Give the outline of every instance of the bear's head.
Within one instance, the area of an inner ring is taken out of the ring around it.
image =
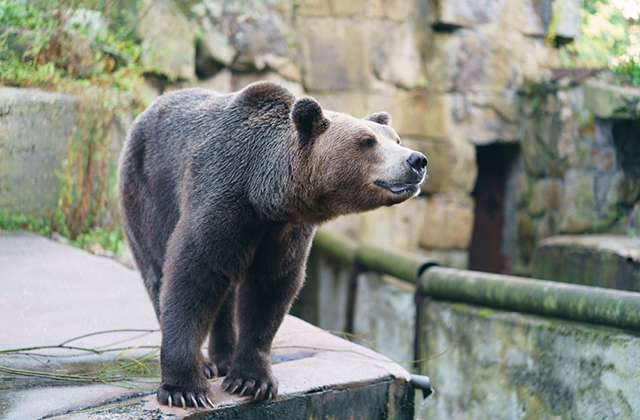
[[[346,114],[322,110],[317,101],[308,96],[297,99],[292,108],[291,118],[297,134],[297,142],[302,156],[297,178],[306,184],[305,200],[307,205],[330,219],[339,215],[368,211],[379,207],[397,204],[417,195],[426,173],[427,158],[422,154],[402,146],[400,138],[394,129],[390,127],[391,117],[385,112],[373,114],[363,119],[358,119]]]

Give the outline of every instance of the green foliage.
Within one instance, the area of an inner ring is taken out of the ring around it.
[[[137,62],[141,49],[135,38],[138,0],[0,0],[0,84],[21,87],[35,87],[74,95],[78,100],[79,131],[71,142],[59,176],[61,192],[57,211],[45,232],[32,222],[19,222],[24,216],[11,215],[0,221],[10,227],[37,231],[44,234],[56,231],[69,238],[72,244],[86,248],[89,243],[98,241],[105,250],[122,253],[123,239],[118,217],[116,161],[117,148],[111,147],[113,128],[118,121],[128,121],[143,108],[139,99],[143,82],[142,71]]]
[[[108,252],[112,252],[119,255],[124,255],[124,236],[121,229],[113,230],[106,230],[98,227],[90,231],[79,235],[78,235],[75,240],[71,241],[71,244],[82,249],[91,250],[93,244],[99,244],[101,248]]]
[[[635,19],[626,19],[614,3],[607,0],[585,0],[583,11],[583,22],[581,28],[581,36],[575,43],[564,46],[560,52],[563,65],[571,67],[611,68],[614,72],[630,75],[634,84],[640,84],[640,26]]]
[[[50,235],[52,228],[52,224],[51,220],[44,217],[40,217],[21,213],[10,213],[6,210],[0,211],[0,230],[6,230],[10,231],[21,230],[31,231],[46,236]]]

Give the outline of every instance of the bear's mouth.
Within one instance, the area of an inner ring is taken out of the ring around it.
[[[375,184],[388,190],[397,195],[402,195],[408,193],[414,193],[419,186],[419,183],[389,183],[382,181],[374,181]]]

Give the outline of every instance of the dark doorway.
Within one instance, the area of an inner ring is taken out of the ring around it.
[[[509,144],[495,143],[484,146],[477,146],[478,177],[472,195],[476,201],[475,220],[471,244],[469,250],[469,269],[486,272],[497,273],[503,273],[508,270],[507,263],[501,253],[506,194],[505,189],[509,175],[513,169],[518,156],[519,148],[518,144]]]

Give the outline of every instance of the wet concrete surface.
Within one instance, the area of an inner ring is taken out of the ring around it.
[[[277,335],[272,351],[273,372],[279,381],[279,400],[270,403],[249,401],[246,397],[232,396],[220,390],[221,378],[212,379],[214,409],[183,409],[158,405],[152,390],[158,385],[157,356],[149,361],[150,375],[145,378],[132,377],[114,384],[81,383],[24,376],[36,372],[77,375],[98,371],[117,356],[139,358],[157,350],[160,336],[152,307],[138,273],[112,260],[94,255],[29,233],[0,232],[0,320],[0,371],[0,407],[0,420],[25,420],[47,418],[80,420],[85,419],[270,419],[326,418],[343,419],[413,418],[413,390],[409,384],[410,376],[403,368],[381,355],[330,334],[292,316],[287,316]],[[85,334],[89,336],[64,344],[75,348],[50,348]],[[45,346],[19,354],[5,351]],[[8,369],[19,369],[23,374],[12,374]],[[98,354],[89,351],[115,349]]]

